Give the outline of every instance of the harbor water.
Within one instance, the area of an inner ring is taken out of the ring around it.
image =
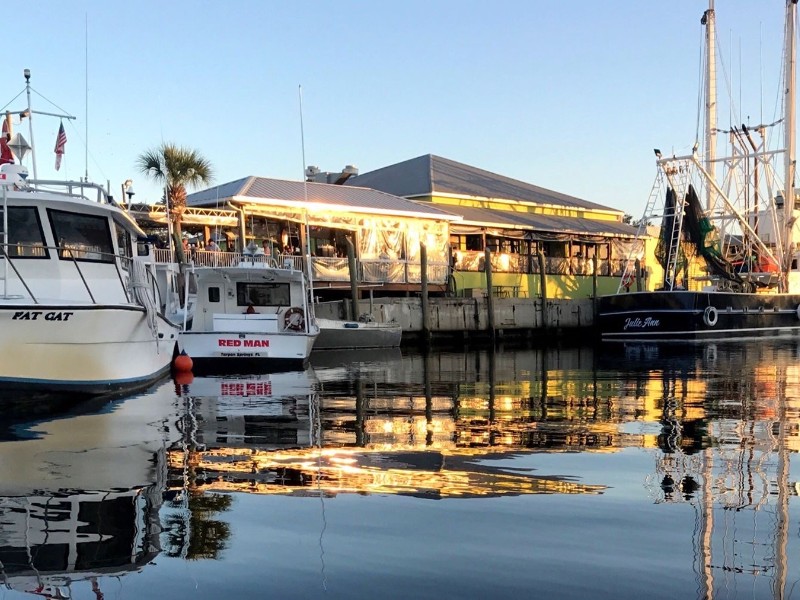
[[[800,518],[797,453],[800,448],[800,341],[774,341],[693,346],[614,345],[547,348],[462,349],[424,354],[408,350],[314,353],[309,369],[299,372],[167,380],[136,396],[70,403],[61,398],[8,398],[0,427],[0,598],[441,598],[789,598],[800,578]]]

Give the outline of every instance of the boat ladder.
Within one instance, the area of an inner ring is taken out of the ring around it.
[[[681,249],[681,243],[686,193],[688,192],[689,170],[685,165],[678,166],[677,168],[665,165],[667,179],[670,187],[674,193],[674,211],[672,215],[665,213],[664,217],[673,216],[673,226],[670,235],[668,255],[665,271],[664,284],[665,289],[672,290],[675,286]]]

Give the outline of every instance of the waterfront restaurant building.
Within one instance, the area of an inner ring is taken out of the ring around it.
[[[189,209],[234,210],[240,215],[238,231],[223,227],[220,232],[230,240],[223,249],[231,250],[264,252],[281,267],[290,260],[295,268],[306,269],[304,258],[309,248],[314,292],[320,299],[331,300],[349,296],[351,287],[347,247],[352,244],[357,266],[357,283],[362,293],[370,290],[383,296],[402,295],[421,290],[421,244],[425,244],[428,266],[427,273],[431,293],[446,293],[450,271],[449,224],[462,218],[429,203],[419,203],[381,191],[333,184],[283,180],[251,176],[191,194],[186,198]]]
[[[639,259],[644,274],[654,265],[645,265],[643,242],[635,242],[636,228],[624,222],[623,212],[444,158],[429,154],[362,174],[347,180],[344,185],[375,189],[412,200],[421,206],[436,207],[460,218],[449,222],[455,287],[458,296],[485,289],[485,249],[490,250],[493,283],[502,293],[497,295],[530,296],[539,294],[541,264],[544,268],[548,298],[577,298],[616,292],[627,261]]]

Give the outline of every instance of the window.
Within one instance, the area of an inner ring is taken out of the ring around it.
[[[261,283],[237,282],[237,306],[247,306],[251,304],[255,306],[290,306],[290,289],[288,283]]]
[[[220,302],[220,287],[208,287],[208,301],[216,303]]]
[[[34,207],[8,207],[8,244],[7,251],[9,256],[13,258],[49,258],[49,252],[45,247],[43,230],[40,222],[38,210]],[[0,233],[2,233],[4,220],[2,207],[0,207]]]
[[[106,217],[73,213],[58,210],[48,209],[48,214],[50,219],[54,237],[59,248],[59,258],[67,260],[75,260],[113,263],[115,258],[109,223]]]

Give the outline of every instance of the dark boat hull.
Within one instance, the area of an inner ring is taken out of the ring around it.
[[[598,297],[597,324],[603,341],[697,341],[727,339],[744,339],[767,336],[800,336],[800,294],[770,294],[682,291],[639,292]]]

